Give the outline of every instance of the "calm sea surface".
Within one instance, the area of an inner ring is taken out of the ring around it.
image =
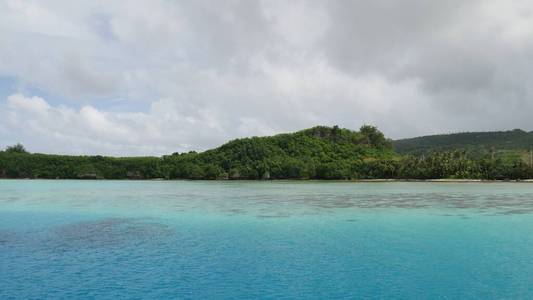
[[[428,183],[271,182],[107,181],[32,181],[0,180],[0,299],[257,299],[338,299],[359,298],[452,299],[533,298],[533,184],[507,183],[474,184]]]

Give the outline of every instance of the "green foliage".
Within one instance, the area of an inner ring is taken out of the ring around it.
[[[69,156],[34,154],[11,150],[0,153],[0,176],[16,178],[42,178],[113,179],[149,179],[153,178],[180,179],[340,179],[379,177],[386,174],[378,174],[383,169],[372,169],[365,165],[364,160],[369,159],[380,161],[388,161],[396,157],[384,136],[375,127],[363,126],[361,133],[337,127],[319,126],[289,134],[283,134],[267,137],[253,137],[234,140],[217,148],[200,153],[193,152],[185,153],[177,153],[159,158],[151,157],[119,158],[96,156]]]
[[[163,177],[160,171],[161,159],[152,157],[119,158],[96,156],[73,156],[21,153],[4,151],[0,153],[0,177],[15,178],[37,178],[54,179],[58,178],[69,179],[131,179],[154,178]]]
[[[489,155],[481,157],[476,157],[468,154],[468,152],[463,150],[449,151],[433,152],[426,155],[416,157],[411,155],[403,156],[399,165],[397,177],[407,179],[439,179],[443,178],[458,179],[474,179],[497,180],[512,180],[532,178],[533,174],[531,166],[525,163],[520,157],[514,156],[495,156]]]
[[[450,134],[426,136],[407,139],[397,140],[393,142],[395,150],[402,154],[420,154],[438,151],[467,150],[471,153],[480,155],[484,155],[488,154],[492,151],[511,150],[529,150],[533,145],[533,132],[526,132],[519,129],[508,131],[486,132],[471,132]]]
[[[401,178],[417,178],[421,179],[436,178],[511,179],[524,179],[533,177],[533,157],[530,152],[533,145],[533,132],[526,132],[519,129],[509,131],[487,132],[472,132],[442,135],[427,136],[394,141],[394,149],[403,155],[402,169],[398,171]]]
[[[19,143],[16,144],[11,146],[8,146],[5,150],[5,152],[12,153],[28,153],[23,145]]]
[[[385,148],[389,149],[393,146],[392,145],[391,141],[387,140],[382,132],[379,131],[376,127],[368,125],[363,125],[360,129],[360,133],[364,136],[368,144],[369,144],[379,149],[385,149]]]
[[[203,152],[175,153],[161,157],[137,157],[121,158],[97,156],[76,156],[50,155],[26,152],[22,146],[13,146],[0,153],[0,177],[15,178],[114,179],[281,179],[332,179],[336,180],[397,178],[402,179],[438,179],[442,178],[469,179],[519,179],[532,178],[533,174],[529,152],[505,150],[496,151],[493,147],[487,151],[476,151],[460,148],[452,150],[434,150],[400,156],[393,151],[391,144],[376,127],[365,125],[358,132],[336,127],[319,126],[289,134],[282,134],[266,137],[255,137],[233,140],[217,148]]]

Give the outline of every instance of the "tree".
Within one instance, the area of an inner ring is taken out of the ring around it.
[[[389,149],[392,147],[391,143],[385,137],[383,133],[379,131],[376,127],[368,125],[364,125],[360,128],[360,132],[367,140],[368,144],[369,144],[377,148],[382,149],[386,148]]]
[[[18,143],[17,144],[10,146],[7,147],[5,151],[9,153],[28,153],[24,146],[22,144]]]

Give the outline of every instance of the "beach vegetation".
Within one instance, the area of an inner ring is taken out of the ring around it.
[[[0,151],[0,177],[9,178],[86,179],[186,179],[200,180],[243,179],[255,180],[288,179],[349,180],[372,179],[479,179],[492,180],[525,179],[533,177],[532,165],[528,160],[527,152],[511,150],[498,150],[482,151],[465,147],[454,149],[438,149],[400,153],[394,150],[392,141],[387,139],[375,126],[363,125],[358,132],[339,127],[318,126],[296,132],[263,137],[252,137],[233,140],[216,148],[202,152],[178,152],[160,157],[119,157],[56,155],[30,153],[20,144],[9,147],[4,151]]]

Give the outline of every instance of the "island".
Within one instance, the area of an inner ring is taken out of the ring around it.
[[[175,153],[158,157],[121,157],[60,155],[30,153],[20,144],[8,147],[0,153],[0,178],[59,179],[168,179],[221,180],[264,180],[287,179],[330,180],[435,180],[447,179],[492,180],[523,180],[533,178],[533,156],[530,145],[533,145],[533,133],[520,130],[474,133],[461,133],[420,137],[395,141],[388,139],[375,126],[365,125],[356,131],[338,127],[318,126],[296,132],[263,137],[252,137],[233,140],[216,148],[201,152]]]

